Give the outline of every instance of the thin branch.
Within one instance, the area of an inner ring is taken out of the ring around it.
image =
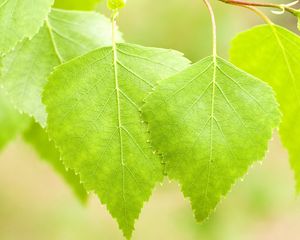
[[[297,3],[298,2],[295,2],[291,4],[284,4],[266,3],[261,3],[251,2],[239,0],[219,0],[219,1],[229,4],[241,6],[245,6],[260,7],[274,8],[282,10],[283,12],[286,11],[296,16],[300,13],[299,12],[298,10],[291,7],[291,5],[293,5]]]

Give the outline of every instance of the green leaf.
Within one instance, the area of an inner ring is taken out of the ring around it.
[[[242,68],[270,84],[274,89],[282,111],[283,117],[280,129],[280,135],[284,146],[288,149],[291,165],[294,170],[297,184],[297,191],[300,192],[300,124],[300,65],[299,61],[300,57],[300,40],[299,36],[279,26],[273,25],[262,25],[240,34],[232,41],[232,48],[230,52],[231,60],[236,64]]]
[[[164,156],[165,167],[169,178],[179,180],[185,197],[190,199],[197,221],[205,220],[221,199],[231,188],[232,184],[246,173],[250,165],[264,157],[272,131],[278,125],[280,116],[277,105],[271,87],[220,58],[207,57],[178,74],[160,82],[156,90],[146,99],[146,103],[142,110],[144,118],[149,124],[149,129],[153,146]]]
[[[66,170],[61,160],[60,159],[60,155],[58,151],[55,147],[53,142],[48,139],[48,135],[45,131],[39,124],[32,122],[31,126],[24,132],[24,138],[28,143],[32,145],[42,159],[49,163],[65,180],[72,188],[74,192],[83,203],[85,203],[87,199],[87,194],[83,186],[80,182],[79,176],[75,175],[74,171],[70,170]]]
[[[0,150],[11,140],[17,135],[23,132],[28,126],[30,122],[28,117],[21,115],[18,111],[14,109],[12,105],[8,102],[6,97],[0,87]]]
[[[96,5],[101,1],[99,0],[55,0],[54,7],[65,9],[74,10],[92,10],[96,8]]]
[[[41,93],[47,79],[54,67],[66,61],[83,54],[98,47],[110,45],[111,41],[111,25],[109,20],[105,17],[99,14],[92,12],[69,11],[53,9],[48,19],[37,35],[34,36],[32,40],[26,40],[19,44],[14,51],[10,53],[2,59],[2,75],[0,82],[7,93],[11,101],[19,110],[32,116],[43,126],[45,126],[47,114],[41,100]],[[117,40],[121,41],[120,33]]]
[[[146,127],[140,118],[140,108],[144,98],[157,81],[169,76],[183,69],[188,65],[188,61],[175,51],[149,48],[128,44],[118,44],[115,51],[110,47],[98,49],[86,55],[71,61],[57,68],[50,78],[43,95],[43,101],[46,106],[48,114],[48,132],[59,148],[65,165],[80,174],[81,180],[88,191],[93,191],[98,195],[102,203],[106,205],[112,216],[117,219],[120,227],[127,238],[131,236],[135,222],[145,201],[149,198],[156,183],[162,180],[163,175],[159,158],[153,153],[147,141],[148,136]]]
[[[34,2],[31,0],[0,0],[0,27],[1,31],[0,38],[0,53],[6,53],[16,46],[17,43],[25,38],[30,38],[34,36],[42,25],[47,16],[50,11],[51,6],[54,0],[35,0]]]

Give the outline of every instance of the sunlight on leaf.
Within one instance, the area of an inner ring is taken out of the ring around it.
[[[232,62],[236,64],[243,69],[260,78],[270,84],[274,89],[282,111],[283,117],[280,129],[280,135],[284,146],[288,149],[291,165],[294,170],[297,184],[297,191],[300,192],[300,124],[300,61],[300,40],[299,36],[279,26],[273,25],[262,25],[240,34],[233,40],[230,53]]]
[[[256,161],[264,158],[273,129],[278,126],[280,115],[272,90],[268,85],[244,72],[219,57],[214,61],[213,57],[207,57],[183,71],[168,79],[161,81],[155,91],[146,99],[146,103],[142,110],[144,118],[148,123],[153,147],[163,154],[165,166],[168,176],[179,181],[184,195],[190,199],[197,221],[206,219],[225,194],[230,190],[232,185],[247,172],[248,168]]]
[[[0,53],[6,53],[16,46],[16,44],[25,38],[30,38],[34,36],[42,25],[48,14],[54,1],[54,0],[34,0],[34,4],[32,0],[0,0],[0,27],[1,31],[0,38]]]
[[[98,47],[110,45],[111,41],[111,25],[109,19],[97,13],[91,12],[69,11],[53,9],[48,19],[45,24],[32,40],[26,40],[17,46],[15,50],[2,59],[2,65],[0,83],[4,88],[13,104],[21,111],[26,113],[34,117],[36,121],[45,127],[47,114],[41,100],[41,93],[49,75],[54,67],[68,60],[86,53]],[[121,41],[120,33],[117,41]]]
[[[99,197],[102,203],[106,205],[112,216],[117,219],[119,226],[123,231],[125,237],[130,238],[134,227],[134,223],[139,215],[144,202],[148,200],[156,183],[162,180],[162,169],[159,158],[155,155],[147,142],[148,138],[147,129],[140,117],[140,108],[146,95],[158,81],[175,73],[186,67],[189,62],[176,51],[142,47],[130,44],[118,44],[116,52],[117,59],[114,58],[114,52],[112,47],[102,48],[67,63],[57,68],[50,78],[45,90],[43,98],[48,114],[48,133],[60,149],[65,165],[80,174],[80,178],[87,190],[95,192]]]

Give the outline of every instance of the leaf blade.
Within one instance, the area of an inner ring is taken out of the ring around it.
[[[271,89],[260,81],[245,73],[220,58],[215,61],[213,57],[208,57],[195,64],[183,71],[168,79],[161,81],[157,88],[147,99],[142,111],[144,118],[148,123],[153,146],[163,154],[168,176],[179,181],[185,197],[189,197],[197,220],[201,221],[207,218],[220,200],[230,189],[233,183],[245,174],[250,165],[264,156],[268,141],[271,137],[273,128],[278,124],[279,116],[277,105]],[[268,113],[261,109],[260,104],[271,108]],[[254,118],[260,116],[260,121]],[[254,127],[259,133],[253,131]]]
[[[99,14],[92,12],[69,11],[53,9],[48,19],[45,24],[35,36],[30,40],[26,40],[19,44],[14,51],[6,55],[2,60],[1,78],[0,83],[4,88],[10,100],[20,111],[24,112],[33,117],[43,126],[45,126],[47,114],[41,100],[41,93],[47,79],[54,67],[60,65],[61,63],[83,54],[98,47],[109,45],[111,38],[110,22],[107,18]],[[118,41],[121,41],[121,37],[118,33]]]
[[[294,171],[296,183],[296,191],[300,192],[300,166],[299,161],[300,157],[300,153],[298,149],[300,144],[298,137],[300,133],[300,129],[297,123],[300,119],[299,110],[300,106],[299,95],[300,91],[299,78],[299,63],[298,59],[300,55],[300,40],[299,36],[293,33],[288,30],[276,25],[262,25],[241,34],[234,39],[232,43],[232,47],[230,53],[231,57],[231,61],[235,63],[242,68],[270,84],[274,88],[278,100],[280,104],[280,108],[283,114],[283,118],[280,128],[280,134],[282,142],[289,152],[290,163]],[[246,62],[241,59],[248,59]],[[247,51],[250,47],[252,51]],[[267,67],[264,63],[268,63]],[[242,52],[241,48],[245,49]]]
[[[37,0],[34,5],[30,0],[24,0],[20,1],[16,0],[0,0],[0,29],[4,30],[0,36],[0,53],[2,54],[7,53],[15,47],[17,43],[26,38],[30,38],[34,36],[42,25],[48,14],[49,13],[54,0]]]
[[[180,70],[188,65],[188,61],[176,52],[139,46],[130,44],[117,44],[117,51],[118,58],[115,62],[113,47],[101,48],[57,68],[46,87],[43,100],[49,113],[48,124],[48,130],[50,135],[60,149],[65,165],[79,173],[87,190],[96,192],[102,203],[106,205],[112,216],[116,218],[126,238],[130,238],[134,227],[134,223],[137,218],[144,203],[150,196],[155,184],[161,180],[163,176],[159,159],[153,153],[148,143],[147,128],[141,120],[139,110],[144,98],[151,89],[151,85],[160,79],[174,73],[174,68]],[[161,60],[165,60],[162,65]],[[116,71],[118,77],[116,81]]]

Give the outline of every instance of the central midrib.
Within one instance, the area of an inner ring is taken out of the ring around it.
[[[116,93],[117,109],[118,124],[118,128],[120,143],[120,154],[122,173],[122,192],[123,204],[125,219],[127,221],[126,199],[125,194],[125,164],[124,157],[122,128],[121,113],[120,94],[120,92],[118,74],[117,62],[118,62],[117,50],[117,46],[115,42],[113,42],[113,47],[112,45],[113,51],[113,60],[114,76]]]
[[[209,159],[208,166],[207,180],[204,195],[204,203],[205,201],[204,209],[206,209],[207,201],[207,196],[210,178],[211,172],[211,167],[213,155],[213,127],[214,127],[213,123],[215,118],[214,115],[215,88],[216,82],[217,61],[217,56],[215,55],[213,55],[213,71],[212,88],[211,105],[212,103],[210,121],[211,121],[210,128],[210,155]]]

